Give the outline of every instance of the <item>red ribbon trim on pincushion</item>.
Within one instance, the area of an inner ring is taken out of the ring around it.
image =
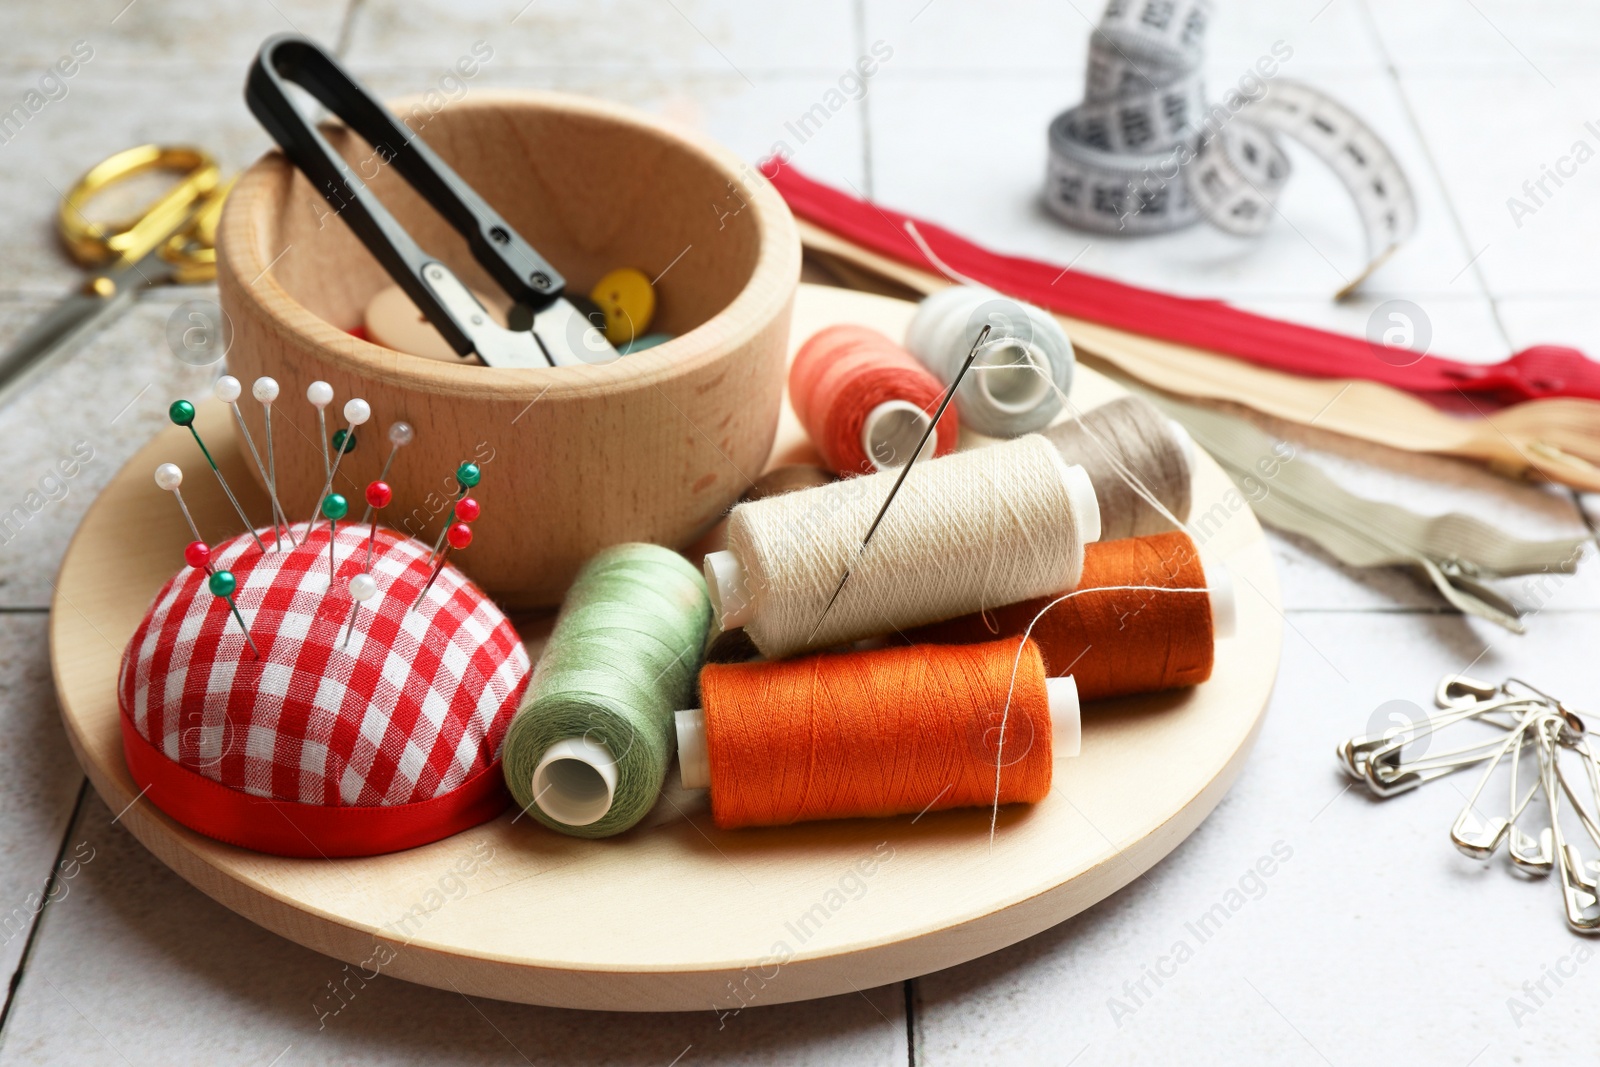
[[[119,713],[126,761],[135,783],[158,809],[187,827],[209,837],[260,852],[296,858],[360,857],[396,852],[436,841],[497,817],[511,802],[498,759],[451,792],[425,801],[395,806],[324,806],[274,800],[244,794],[179,765],[143,738],[128,715]]]

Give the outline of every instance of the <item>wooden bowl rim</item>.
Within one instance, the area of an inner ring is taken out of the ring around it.
[[[480,397],[509,401],[582,396],[652,386],[717,362],[740,351],[789,307],[799,284],[801,260],[800,234],[788,206],[758,168],[704,137],[630,107],[579,95],[541,90],[486,89],[450,106],[454,109],[523,109],[574,113],[631,128],[692,153],[738,188],[757,225],[758,254],[751,276],[728,306],[694,329],[656,347],[601,366],[507,370],[443,362],[393,351],[352,335],[311,312],[277,280],[265,255],[270,212],[285,203],[294,168],[276,147],[268,151],[240,175],[227,200],[218,234],[219,286],[224,293],[231,291],[263,317],[275,322],[307,349],[365,379],[435,395]],[[385,101],[396,114],[422,96],[414,94]]]

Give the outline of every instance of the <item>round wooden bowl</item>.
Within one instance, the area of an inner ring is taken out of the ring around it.
[[[315,409],[303,398],[310,381],[327,380],[335,389],[326,432],[345,426],[340,409],[352,395],[369,400],[374,415],[340,468],[335,489],[357,503],[389,451],[386,428],[398,419],[417,427],[416,443],[400,451],[387,478],[396,493],[384,520],[412,534],[434,533],[448,514],[456,465],[469,459],[483,467],[477,539],[455,562],[510,609],[556,604],[582,562],[602,546],[635,539],[686,547],[716,522],[766,460],[778,420],[791,306],[800,271],[800,242],[789,210],[767,181],[733,155],[643,114],[591,99],[546,93],[482,91],[431,114],[405,100],[393,105],[446,161],[585,294],[607,270],[631,265],[655,279],[659,307],[651,329],[674,334],[673,341],[602,366],[511,371],[442,362],[396,352],[352,336],[372,296],[394,283],[323,198],[277,151],[245,171],[228,199],[219,234],[219,298],[232,328],[229,369],[246,384],[270,374],[283,389],[272,415],[280,496],[292,521],[311,517],[324,477]],[[460,237],[356,136],[334,125],[329,139],[418,242],[482,294],[504,298]],[[263,432],[261,407],[247,393],[241,405],[259,444]]]
[[[974,809],[727,832],[713,825],[705,795],[681,790],[675,765],[657,807],[638,827],[613,839],[585,840],[554,833],[513,810],[482,826],[407,852],[353,860],[292,859],[253,853],[199,836],[142,800],[123,759],[115,683],[121,652],[162,583],[179,567],[187,533],[175,504],[149,480],[158,462],[194,463],[195,447],[183,432],[171,427],[131,460],[91,507],[63,561],[51,617],[51,649],[63,720],[79,760],[118,821],[182,877],[235,911],[288,938],[355,965],[381,961],[384,974],[472,995],[551,1005],[602,1009],[718,1011],[852,992],[960,963],[1030,936],[1109,896],[1153,866],[1202,822],[1235,780],[1260,727],[1279,661],[1283,626],[1274,567],[1263,533],[1228,478],[1207,455],[1198,456],[1192,513],[1211,527],[1204,547],[1232,569],[1239,597],[1236,635],[1218,642],[1213,676],[1195,688],[1086,704],[1081,756],[1058,764],[1051,792],[1039,805],[1002,808],[992,841],[989,811]],[[901,301],[805,285],[796,308],[795,342],[826,325],[850,321],[901,334],[914,309]],[[189,502],[202,529],[229,529],[237,522],[219,488],[198,477]],[[1088,367],[1078,368],[1073,400],[1085,410],[1123,391]],[[805,434],[786,405],[772,462],[805,455]],[[216,457],[231,480],[240,477],[247,460],[225,436]],[[549,631],[548,619],[520,630],[535,657]],[[221,430],[228,414],[207,404],[201,431]],[[262,493],[246,485],[245,506],[262,506]]]

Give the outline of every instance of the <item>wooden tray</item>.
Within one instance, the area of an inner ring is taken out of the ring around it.
[[[312,861],[268,857],[220,844],[185,830],[138,797],[121,752],[115,685],[122,650],[160,585],[179,567],[187,534],[174,502],[150,480],[158,462],[173,460],[189,471],[186,496],[203,531],[217,536],[238,524],[185,433],[172,427],[125,466],[92,507],[65,556],[51,618],[52,659],[65,727],[85,772],[124,826],[185,879],[228,907],[287,938],[347,962],[425,984],[510,1001],[611,1010],[724,1010],[850,992],[947,967],[1012,944],[1080,912],[1141,875],[1194,830],[1232,784],[1257,733],[1275,676],[1282,641],[1277,585],[1266,542],[1250,510],[1209,456],[1199,458],[1193,517],[1209,551],[1229,562],[1238,588],[1238,635],[1219,644],[1213,679],[1195,690],[1090,705],[1086,710],[1081,758],[1060,764],[1053,793],[1039,806],[1004,810],[991,843],[987,810],[720,833],[702,797],[670,788],[646,823],[622,837],[598,842],[569,839],[509,813],[490,824],[410,852],[362,860]],[[858,321],[900,335],[913,305],[865,294],[805,285],[796,304],[795,339],[830,323]],[[207,400],[199,424],[250,513],[268,513],[225,429],[226,410]],[[1085,408],[1117,395],[1118,387],[1080,365],[1072,395]],[[805,437],[786,407],[774,457],[804,453]],[[524,631],[535,652],[549,621],[535,620]],[[428,449],[426,425],[415,448]]]

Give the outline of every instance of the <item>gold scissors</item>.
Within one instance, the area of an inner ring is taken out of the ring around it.
[[[58,209],[57,228],[71,256],[91,272],[87,279],[32,325],[0,355],[0,406],[47,364],[48,358],[125,308],[142,288],[165,284],[199,284],[214,280],[216,269],[215,235],[230,182],[222,181],[218,165],[210,155],[193,147],[149,145],[122,150],[94,166],[66,193]],[[89,221],[84,209],[92,198],[115,184],[156,170],[179,174],[178,182],[131,220],[101,223]]]

